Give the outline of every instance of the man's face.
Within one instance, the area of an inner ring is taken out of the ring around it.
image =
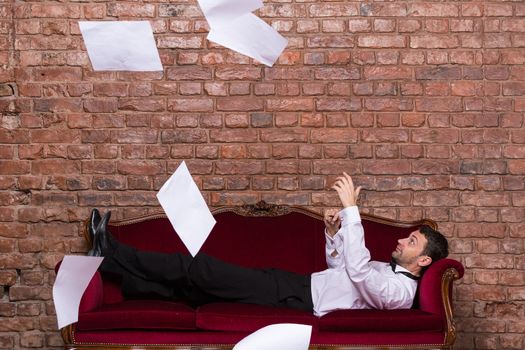
[[[418,230],[411,233],[408,237],[398,240],[398,244],[396,248],[392,253],[392,258],[397,264],[402,266],[406,268],[415,264],[418,265],[418,258],[422,260],[422,254],[427,244],[427,240],[425,236]]]

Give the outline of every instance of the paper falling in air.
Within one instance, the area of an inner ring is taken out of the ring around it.
[[[184,161],[183,161],[172,176],[167,180],[157,194],[158,199],[171,224],[191,254],[195,256],[198,252],[210,233],[216,222],[207,205],[200,191],[194,181]]]
[[[53,286],[53,299],[55,307],[59,329],[78,321],[78,315],[80,302],[83,294],[89,283],[103,260],[103,257],[77,256],[65,256],[62,261]]]
[[[279,349],[294,350],[308,350],[311,334],[312,326],[308,325],[287,323],[281,323],[267,326],[260,329],[244,338],[234,346],[233,350],[275,350]]]
[[[207,38],[209,40],[257,60],[268,66],[272,66],[285,48],[287,44],[287,40],[283,37],[274,29],[251,12],[263,6],[262,0],[198,0],[200,6],[210,26],[210,31]]]
[[[163,69],[153,34],[152,27],[148,21],[80,21],[79,25],[87,50],[90,60],[95,71],[104,70],[117,71],[162,71]]]

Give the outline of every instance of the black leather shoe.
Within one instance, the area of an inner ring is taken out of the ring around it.
[[[96,231],[97,228],[100,222],[101,218],[99,211],[96,208],[92,210],[89,220],[87,224],[87,230],[89,237],[91,243],[93,244]]]
[[[100,254],[96,256],[108,256],[112,255],[114,250],[116,247],[116,242],[109,231],[107,227],[109,220],[111,216],[111,212],[107,212],[102,218],[99,225],[98,225],[95,237],[96,237],[96,244],[94,247],[96,252]]]
[[[98,257],[102,256],[101,240],[106,238],[101,236],[101,231],[107,231],[107,224],[111,215],[111,212],[107,212],[102,218],[98,220],[98,222],[93,231],[93,235],[92,248],[88,251],[87,256],[94,256]]]

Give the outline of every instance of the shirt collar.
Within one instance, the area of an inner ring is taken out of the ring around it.
[[[416,280],[416,281],[420,279],[420,277],[414,275],[408,271],[408,270],[401,266],[396,264],[393,260],[391,260],[390,265],[394,273],[398,273],[403,275],[411,279]]]

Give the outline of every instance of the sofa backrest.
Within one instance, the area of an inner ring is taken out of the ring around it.
[[[322,218],[319,214],[298,208],[279,206],[280,210],[269,210],[265,203],[262,210],[252,209],[238,211],[239,207],[231,208],[224,208],[214,211],[214,216],[217,222],[200,251],[231,263],[243,266],[261,268],[270,267],[279,268],[294,272],[306,274],[326,269],[324,226]],[[119,241],[143,250],[168,253],[181,252],[189,254],[168,220],[164,215],[160,214],[142,218],[111,223],[110,230]],[[400,223],[363,214],[362,220],[365,231],[365,243],[371,253],[372,260],[389,261],[391,252],[395,249],[398,239],[406,237],[411,232],[419,227],[424,222],[412,223]],[[122,299],[117,281],[104,283],[104,302],[116,302]]]

